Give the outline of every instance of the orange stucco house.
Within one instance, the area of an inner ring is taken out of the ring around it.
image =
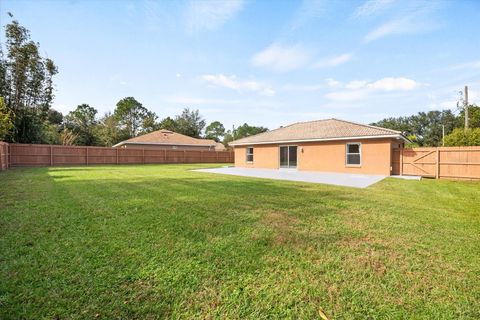
[[[296,123],[263,133],[233,141],[229,145],[235,148],[235,166],[240,167],[279,169],[285,168],[312,171],[390,175],[392,168],[392,149],[403,147],[404,143],[409,141],[401,132],[379,127],[355,123],[337,119],[328,119]]]

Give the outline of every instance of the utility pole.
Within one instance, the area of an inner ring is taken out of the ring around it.
[[[469,121],[468,106],[468,86],[465,86],[464,99],[464,105],[465,123],[465,130],[467,130],[469,125]]]
[[[444,146],[445,131],[445,125],[442,125],[442,146]]]

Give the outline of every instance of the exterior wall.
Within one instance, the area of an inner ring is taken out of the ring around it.
[[[298,146],[298,170],[349,173],[369,174],[390,175],[391,167],[391,152],[392,146],[396,145],[394,140],[390,139],[358,139],[358,140],[297,143],[289,144]],[[241,146],[235,147],[235,166],[241,167],[264,168],[268,168],[275,169],[279,168],[279,144],[270,145],[254,145],[254,163],[246,163],[246,146]],[[346,166],[346,143],[353,143],[356,142],[361,142],[361,166]]]
[[[277,169],[279,166],[279,150],[278,145],[258,145],[254,147],[254,162],[249,164],[246,160],[246,147],[234,147],[235,157],[235,167],[241,167],[262,168]]]
[[[128,143],[118,147],[121,148],[135,149],[156,150],[166,150],[164,149],[171,150],[201,150],[205,151],[210,150],[215,150],[215,147],[203,146],[191,146],[179,145],[175,146],[171,145],[159,145],[151,144],[153,145],[145,144],[128,144]]]

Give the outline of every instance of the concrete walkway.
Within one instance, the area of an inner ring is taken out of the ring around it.
[[[386,178],[387,176],[377,175],[354,174],[325,172],[305,171],[300,171],[289,169],[259,169],[232,167],[221,167],[223,168],[201,169],[193,170],[198,172],[213,173],[251,177],[272,179],[294,181],[317,183],[336,185],[360,188],[365,188]]]

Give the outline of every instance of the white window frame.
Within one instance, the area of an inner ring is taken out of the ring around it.
[[[249,163],[253,163],[254,159],[254,147],[252,146],[248,146],[250,147],[246,147],[246,162]],[[251,161],[249,160],[248,159],[251,154],[252,159]],[[249,153],[249,149],[251,149],[251,153]]]
[[[359,142],[353,142],[351,143],[346,143],[345,152],[345,165],[348,167],[361,167],[362,165],[362,144]],[[349,164],[348,161],[348,156],[351,155],[359,155],[360,160],[359,164]],[[349,145],[358,145],[359,147],[359,152],[357,153],[349,153]]]

